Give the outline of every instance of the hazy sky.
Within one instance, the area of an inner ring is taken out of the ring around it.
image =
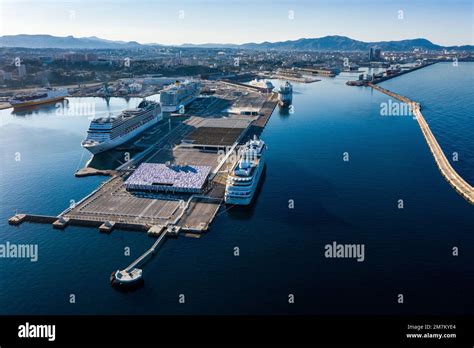
[[[194,43],[235,43],[290,40],[305,37],[319,37],[327,35],[342,35],[364,41],[394,40],[423,37],[442,45],[474,44],[474,0],[401,0],[397,1],[371,0],[234,0],[36,0],[0,0],[0,35],[23,34],[49,34],[59,36],[73,35],[77,37],[96,36],[107,39],[169,44]]]

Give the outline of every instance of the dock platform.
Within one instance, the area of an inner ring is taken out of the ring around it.
[[[235,89],[232,84],[219,83],[221,100],[211,101],[214,106],[232,101],[236,109],[254,108],[258,110],[256,115],[248,115],[236,114],[228,110],[210,116],[200,105],[190,109],[200,116],[182,115],[186,119],[173,128],[167,131],[160,129],[161,135],[156,143],[149,143],[147,148],[114,170],[102,170],[87,168],[77,172],[75,176],[102,175],[109,175],[106,181],[78,202],[56,216],[17,214],[8,220],[10,225],[19,225],[25,222],[34,222],[51,224],[55,228],[64,229],[68,226],[96,227],[99,231],[108,233],[115,229],[143,231],[151,237],[158,237],[153,246],[126,268],[112,273],[111,278],[112,283],[133,283],[142,279],[142,273],[138,267],[149,256],[154,254],[165,237],[176,237],[182,232],[187,235],[196,237],[207,231],[223,202],[226,177],[237,159],[232,156],[242,143],[244,137],[249,137],[262,131],[270,118],[277,104],[277,93],[260,93],[249,87]],[[190,165],[205,165],[212,168],[206,182],[199,193],[192,192],[150,191],[128,191],[125,187],[125,182],[141,163],[152,163]]]
[[[276,93],[272,93],[270,98],[263,104],[262,108],[259,113],[260,113],[260,115],[256,120],[252,122],[252,126],[260,128],[264,128],[268,122],[275,108],[278,103],[278,94]]]

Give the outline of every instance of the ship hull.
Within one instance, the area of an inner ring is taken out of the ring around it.
[[[114,148],[132,139],[139,134],[157,123],[163,119],[161,114],[152,120],[137,128],[131,132],[123,136],[118,137],[114,139],[104,142],[91,146],[87,146],[81,145],[94,155],[95,155]]]
[[[47,99],[32,101],[18,103],[14,102],[10,102],[13,108],[19,108],[33,106],[52,103],[65,99],[65,96],[61,96],[59,97],[51,98]]]
[[[287,106],[291,104],[292,102],[292,94],[281,94],[280,92],[278,100],[279,104],[283,106]]]

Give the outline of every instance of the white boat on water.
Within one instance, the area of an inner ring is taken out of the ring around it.
[[[252,200],[265,165],[264,154],[266,147],[265,143],[259,139],[255,138],[244,145],[241,157],[229,175],[227,179],[224,199],[226,204],[249,205]]]
[[[93,154],[96,154],[113,148],[130,140],[145,130],[162,120],[162,114],[160,104],[152,101],[144,100],[134,109],[128,109],[123,111],[117,116],[102,117],[92,120],[88,131],[87,138],[82,142],[82,146]]]

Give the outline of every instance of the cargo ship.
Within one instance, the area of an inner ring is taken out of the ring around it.
[[[22,107],[33,106],[43,104],[50,103],[62,100],[68,95],[67,89],[44,88],[36,91],[32,93],[19,94],[10,99],[9,102],[14,108],[18,108]]]

